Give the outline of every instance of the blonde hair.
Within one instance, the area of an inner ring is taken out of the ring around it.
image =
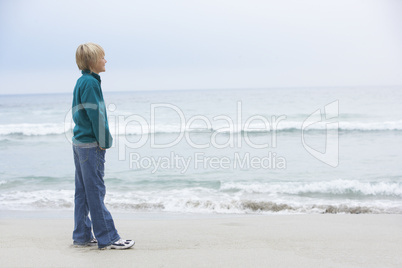
[[[96,64],[99,59],[105,55],[104,49],[99,45],[94,43],[89,42],[84,44],[79,45],[76,51],[76,62],[79,69],[80,70],[91,70],[94,65]]]

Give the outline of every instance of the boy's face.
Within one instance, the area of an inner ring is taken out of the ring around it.
[[[105,72],[105,65],[107,61],[106,60],[104,56],[102,56],[93,67],[92,70],[93,72],[98,74],[102,72]]]

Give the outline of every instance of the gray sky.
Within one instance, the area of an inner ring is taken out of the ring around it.
[[[263,1],[251,0],[206,0],[142,1],[99,0],[95,1],[47,0],[0,0],[0,94],[27,93],[71,92],[80,73],[75,63],[75,50],[79,44],[91,41],[102,45],[106,52],[106,73],[101,73],[103,91],[186,89],[252,88],[327,86],[363,86],[402,85],[402,0],[292,0]]]

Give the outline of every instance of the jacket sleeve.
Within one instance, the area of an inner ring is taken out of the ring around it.
[[[110,133],[109,128],[106,109],[101,90],[100,86],[96,82],[89,81],[85,88],[81,96],[81,103],[84,104],[85,110],[89,118],[93,132],[101,148],[107,149],[112,146],[113,139]]]

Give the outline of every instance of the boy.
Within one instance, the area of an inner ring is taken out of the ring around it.
[[[73,119],[75,123],[73,141],[73,147],[75,167],[75,197],[73,241],[75,245],[96,245],[101,249],[126,249],[134,246],[134,241],[121,239],[114,225],[113,218],[105,206],[104,201],[106,190],[103,179],[104,175],[105,151],[112,146],[112,137],[109,131],[106,109],[103,98],[99,73],[105,72],[105,53],[102,47],[93,43],[79,45],[76,52],[76,62],[83,75],[77,81],[73,95]],[[94,238],[90,227],[93,227]]]

